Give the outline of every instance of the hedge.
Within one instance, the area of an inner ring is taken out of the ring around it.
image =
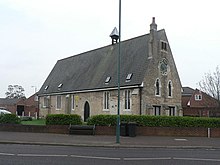
[[[82,123],[81,116],[80,116],[76,114],[50,114],[46,116],[46,125],[71,125],[69,124],[74,125],[81,125]]]
[[[21,122],[21,120],[14,114],[3,114],[5,115],[0,115],[0,124],[20,124]]]
[[[120,121],[123,122],[136,122],[138,126],[160,127],[202,127],[211,128],[220,127],[220,118],[215,118],[195,117],[187,117],[167,116],[159,116],[133,115],[120,115]],[[90,117],[87,124],[91,125],[106,126],[114,126],[116,125],[117,115],[98,115]]]

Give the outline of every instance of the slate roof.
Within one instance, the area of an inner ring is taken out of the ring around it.
[[[109,88],[117,87],[117,70],[118,48],[118,44],[113,44],[115,45],[110,45],[83,53],[63,59],[58,60],[51,72],[42,86],[37,95],[43,95],[66,92],[71,92]],[[148,54],[148,46],[149,34],[144,35],[121,42],[121,76],[120,78],[121,86],[132,86],[141,85],[143,81],[146,70],[147,72]],[[132,72],[132,77],[130,81],[126,83],[126,76]],[[109,84],[105,84],[106,77],[111,77]],[[164,30],[158,30],[158,37],[164,33]],[[62,84],[61,88],[57,87]],[[45,90],[46,86],[49,87]]]
[[[189,87],[182,87],[183,90],[182,95],[183,96],[187,95],[191,96],[194,92],[195,90]]]
[[[14,98],[0,98],[0,105],[12,105],[16,104],[19,100],[20,99]]]

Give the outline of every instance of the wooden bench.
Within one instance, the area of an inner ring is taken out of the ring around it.
[[[95,135],[95,125],[91,126],[93,125],[71,125],[70,123],[69,130],[69,134],[76,135]]]

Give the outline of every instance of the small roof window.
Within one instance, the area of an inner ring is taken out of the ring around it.
[[[106,78],[105,82],[106,84],[110,82],[111,78],[110,76]]]
[[[45,86],[44,90],[46,90],[50,87],[48,86],[49,85]]]
[[[62,83],[58,85],[58,88],[60,88],[64,85]]]
[[[129,73],[126,78],[126,82],[129,82],[131,80],[133,73]]]

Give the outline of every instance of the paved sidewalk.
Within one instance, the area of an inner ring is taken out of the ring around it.
[[[101,136],[73,135],[61,134],[39,133],[35,133],[13,132],[0,132],[0,144],[24,144],[47,145],[54,145],[77,146],[81,146],[104,147],[146,147],[179,148],[203,148],[216,149],[220,149],[220,138],[195,137],[175,137],[155,136],[157,137],[147,136],[125,137],[120,136],[120,144],[116,143],[116,136]]]

